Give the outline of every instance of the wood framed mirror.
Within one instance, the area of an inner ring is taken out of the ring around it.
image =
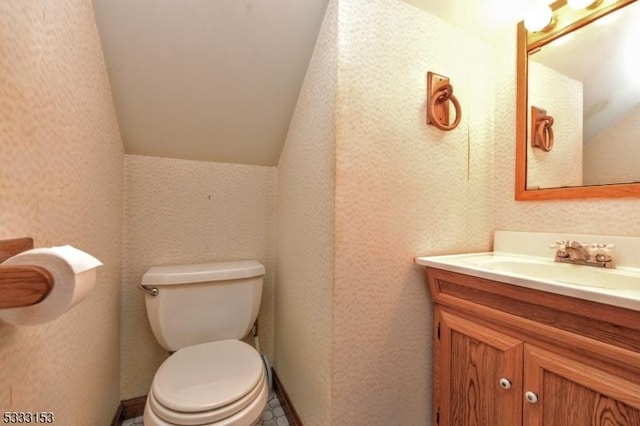
[[[518,24],[517,42],[516,141],[516,200],[543,200],[589,198],[640,197],[640,57],[634,49],[640,39],[640,0],[596,0],[590,7],[574,10],[568,6],[566,0],[560,0],[551,4],[553,19],[547,29],[532,33],[525,29],[523,21]],[[536,133],[531,134],[532,107],[552,117],[554,142],[552,150],[541,150],[531,146]],[[635,45],[630,50],[626,45]]]

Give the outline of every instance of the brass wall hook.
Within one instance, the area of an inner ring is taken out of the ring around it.
[[[537,148],[541,149],[547,152],[553,148],[554,140],[553,126],[554,120],[552,116],[546,114],[546,110],[533,106],[531,108],[531,146]]]
[[[461,120],[461,107],[459,102],[453,94],[453,86],[449,83],[449,78],[429,71],[427,74],[427,124],[432,125],[442,130],[447,131],[455,129],[459,124]],[[449,124],[449,100],[453,104],[455,111],[455,119],[453,123]]]

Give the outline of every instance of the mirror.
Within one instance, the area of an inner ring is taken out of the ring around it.
[[[522,22],[518,25],[517,86],[516,200],[562,199],[604,197],[640,196],[640,63],[635,46],[640,38],[640,3],[635,0],[604,0],[587,9],[572,10],[564,0],[551,4],[554,20],[549,29],[531,33],[526,30]],[[532,121],[542,124],[541,118],[551,118],[552,125],[543,129],[541,125],[532,125]],[[546,140],[540,147],[532,147],[532,142]],[[537,115],[531,114],[535,106]]]

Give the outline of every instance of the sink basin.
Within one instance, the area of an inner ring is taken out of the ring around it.
[[[640,237],[599,237],[580,235],[573,235],[569,238],[549,234],[527,233],[507,231],[495,231],[495,252],[487,252],[436,256],[418,257],[414,260],[421,265],[469,275],[510,284],[612,305],[640,311],[640,262],[636,256],[640,251]],[[617,269],[610,269],[554,262],[553,252],[547,248],[551,241],[574,239],[578,241],[614,241],[620,248],[615,255],[618,265]]]
[[[547,280],[575,285],[618,290],[640,290],[640,271],[630,270],[628,268],[608,269],[579,265],[560,263],[545,259],[540,259],[532,257],[500,255],[491,254],[475,257],[471,257],[462,262],[469,265],[503,274],[512,274],[517,276],[530,277],[536,279]]]
[[[417,264],[520,286],[627,308],[640,311],[640,268],[624,267],[609,269],[555,262],[551,259],[522,255],[517,255],[488,252],[415,258]]]

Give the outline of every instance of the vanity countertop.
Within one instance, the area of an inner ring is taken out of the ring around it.
[[[640,311],[640,238],[632,237],[600,236],[580,234],[558,234],[505,231],[495,231],[494,252],[488,252],[416,257],[416,263],[423,266],[440,269],[519,286]],[[589,243],[596,242],[616,245],[614,256],[617,265],[616,269],[609,269],[554,262],[554,253],[548,246],[560,240],[573,240]]]

